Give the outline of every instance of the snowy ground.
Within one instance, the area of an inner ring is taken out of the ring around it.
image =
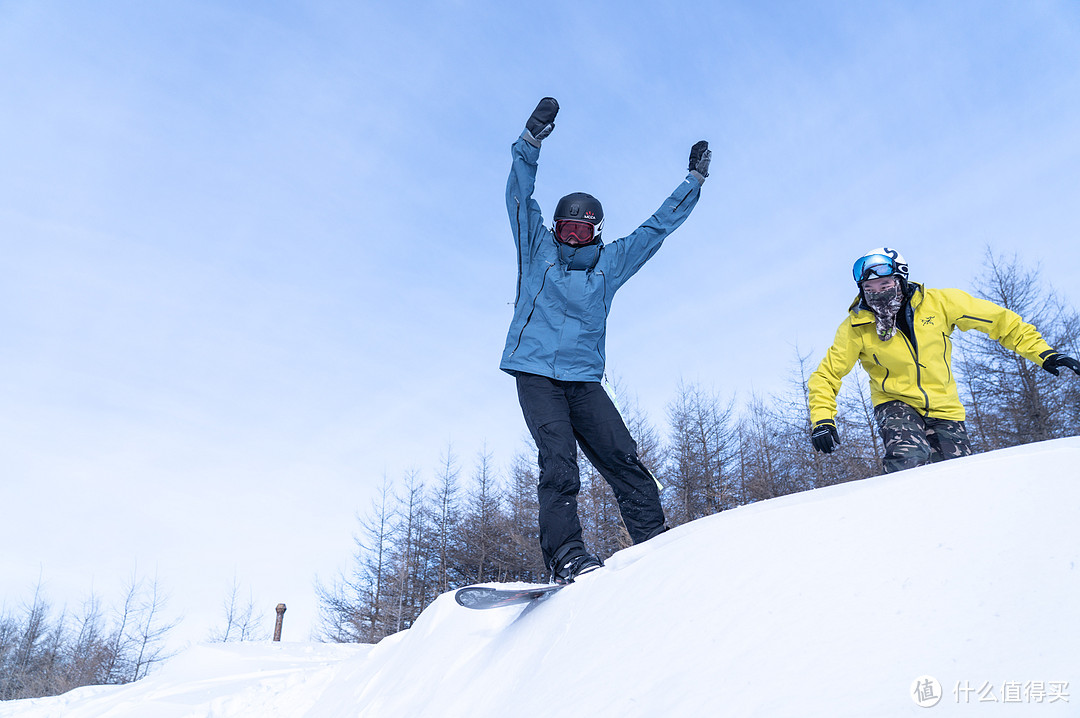
[[[666,716],[813,718],[930,715],[1080,716],[1080,437],[970,457],[912,471],[768,501],[694,522],[612,557],[607,566],[525,613],[518,607],[479,612],[460,608],[448,593],[429,606],[413,628],[373,646],[302,644],[205,645],[192,648],[146,679],[128,686],[83,688],[59,697],[0,703],[0,717],[39,718],[413,717]]]

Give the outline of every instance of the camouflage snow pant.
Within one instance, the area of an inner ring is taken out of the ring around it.
[[[882,468],[886,474],[944,460],[972,454],[964,422],[924,417],[913,408],[902,401],[891,401],[874,407],[874,414],[885,449]]]

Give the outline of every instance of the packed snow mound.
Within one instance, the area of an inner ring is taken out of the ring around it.
[[[0,704],[0,717],[43,718],[411,717],[651,716],[821,718],[922,715],[935,702],[930,714],[1076,716],[1080,708],[1080,616],[1076,609],[1080,596],[1080,437],[967,457],[905,472],[767,501],[696,521],[611,557],[606,566],[537,605],[480,611],[461,608],[445,593],[422,614],[414,627],[372,646],[289,644],[211,645],[195,647],[147,678],[129,686],[85,688],[57,697]]]

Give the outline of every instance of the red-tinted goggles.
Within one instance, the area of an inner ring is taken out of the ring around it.
[[[555,222],[555,235],[557,240],[562,243],[574,246],[579,246],[587,244],[593,241],[594,233],[594,225],[588,222],[573,220],[560,220]]]

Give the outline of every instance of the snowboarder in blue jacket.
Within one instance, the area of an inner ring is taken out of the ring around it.
[[[552,98],[543,98],[532,113],[520,138],[512,146],[513,162],[506,188],[506,202],[518,257],[518,283],[513,315],[500,367],[515,377],[523,416],[538,449],[540,542],[544,559],[554,582],[567,583],[582,573],[602,566],[600,560],[586,550],[576,506],[580,487],[577,445],[613,489],[627,530],[634,543],[645,541],[666,529],[656,481],[638,458],[636,444],[601,382],[604,376],[606,321],[615,292],[655,254],[667,236],[683,223],[698,201],[712,156],[706,141],[697,142],[690,151],[688,175],[656,212],[629,236],[605,244],[601,239],[604,217],[600,201],[580,191],[566,196],[557,203],[551,228],[545,226],[541,210],[533,195],[541,143],[551,132],[560,105]]]

